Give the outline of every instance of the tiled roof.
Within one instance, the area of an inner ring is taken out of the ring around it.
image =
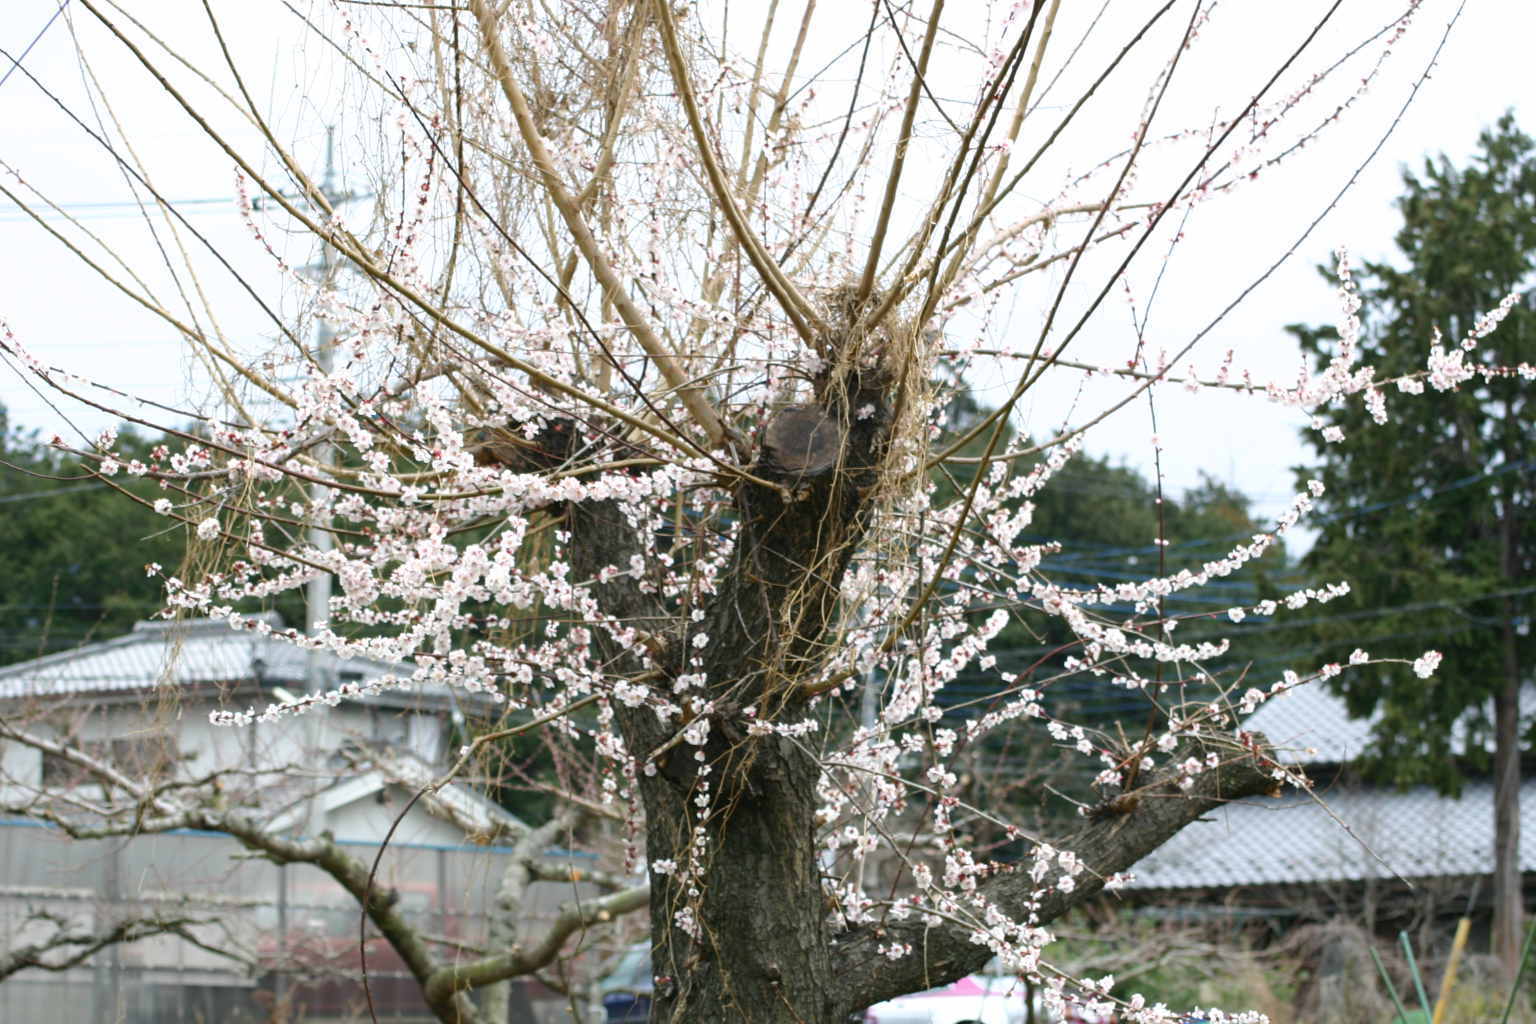
[[[300,686],[306,681],[309,652],[255,631],[235,631],[223,620],[202,619],[174,622],[139,622],[128,635],[0,668],[0,699],[85,694],[127,693],[149,689],[161,684],[190,685],[261,681],[277,685]],[[327,680],[366,679],[389,674],[408,675],[412,668],[368,660],[339,658],[324,651],[316,654]],[[279,628],[283,622],[274,612],[253,616]]]
[[[1372,724],[1370,719],[1350,719],[1344,700],[1319,683],[1309,683],[1272,696],[1244,721],[1243,729],[1265,734],[1269,741],[1283,752],[1286,762],[1300,764],[1343,764],[1361,755],[1370,741]]]
[[[1467,783],[1459,798],[1443,797],[1424,787],[1403,791],[1366,787],[1320,790],[1315,798],[1299,792],[1230,805],[1185,828],[1133,869],[1135,877],[1129,888],[1157,889],[1324,882],[1381,878],[1486,874],[1493,869],[1493,790],[1490,782]],[[1535,779],[1522,785],[1520,870],[1536,871],[1536,783]]]
[[[1355,783],[1317,790],[1315,796],[1290,789],[1279,798],[1261,798],[1221,808],[1183,830],[1135,867],[1133,889],[1168,889],[1324,882],[1485,874],[1493,870],[1493,787],[1490,781],[1470,781],[1456,799],[1423,787],[1399,790]],[[1289,763],[1307,766],[1343,765],[1362,755],[1370,744],[1373,719],[1351,719],[1344,700],[1321,685],[1309,684],[1272,697],[1243,723],[1246,730],[1263,733]],[[1522,785],[1521,871],[1536,871],[1536,779]],[[1536,687],[1524,687],[1522,707],[1536,706]],[[1452,739],[1453,750],[1464,750],[1464,734]]]
[[[1364,719],[1350,718],[1344,699],[1315,681],[1272,696],[1244,721],[1243,729],[1263,733],[1273,745],[1280,749],[1286,762],[1301,765],[1344,764],[1362,755],[1370,742],[1375,716]],[[1525,711],[1523,718],[1528,725],[1536,708],[1536,685],[1522,686],[1520,705]],[[1457,729],[1452,737],[1451,749],[1459,754],[1465,752],[1465,731]]]

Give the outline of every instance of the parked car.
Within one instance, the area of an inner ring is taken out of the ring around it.
[[[1064,1019],[1049,1013],[1038,995],[1034,996],[1034,1016],[1029,1016],[1029,988],[1016,976],[1003,970],[999,961],[994,958],[980,973],[967,976],[947,986],[896,998],[868,1008],[863,1018],[864,1024],[1028,1024],[1032,1019],[1035,1024],[1111,1024],[1110,1018],[1091,1015],[1078,1008],[1069,1008]]]
[[[859,1019],[866,1024],[1028,1024],[1026,985],[1014,975],[1003,972],[998,961],[993,959],[983,971],[937,989],[893,999],[868,1008]],[[649,942],[639,942],[627,948],[612,970],[597,983],[602,1012],[596,1018],[606,1024],[646,1024],[654,991]],[[1048,1015],[1038,995],[1035,1000],[1034,1024],[1111,1024],[1108,1018],[1082,1016],[1070,1011],[1064,1020]]]
[[[1015,976],[1003,973],[995,960],[980,973],[967,976],[949,985],[923,992],[899,997],[868,1007],[863,1018],[865,1024],[1025,1024],[1029,1019],[1027,986]],[[1040,1024],[1046,1024],[1049,1020],[1037,997],[1034,1020]]]
[[[649,940],[628,947],[612,970],[598,982],[597,990],[601,1005],[601,1013],[597,1019],[608,1024],[645,1024],[649,1015],[654,988]]]

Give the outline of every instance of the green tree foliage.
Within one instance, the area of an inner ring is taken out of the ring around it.
[[[171,570],[180,562],[186,541],[180,529],[167,530],[167,521],[143,506],[129,502],[83,470],[74,459],[44,443],[36,433],[14,428],[0,407],[0,551],[6,583],[0,590],[0,664],[21,660],[121,634],[161,607],[159,581],[145,576],[144,564],[158,561]],[[151,501],[159,495],[155,484],[119,473],[112,481]],[[119,439],[124,451],[147,461],[152,443],[126,434]]]
[[[1176,573],[1222,557],[1266,527],[1254,518],[1249,497],[1204,473],[1199,484],[1177,497],[1164,494],[1157,484],[1135,469],[1105,457],[1080,454],[1066,462],[1048,485],[1033,497],[1034,513],[1023,541],[1058,543],[1062,549],[1041,564],[1044,575],[1066,587]],[[1284,544],[1276,544],[1261,558],[1252,560],[1227,579],[1212,583],[1196,595],[1178,596],[1165,611],[1180,620],[1179,636],[1210,635],[1230,638],[1263,631],[1267,624],[1263,616],[1253,617],[1247,630],[1236,630],[1224,614],[1232,605],[1249,605],[1274,596],[1288,565]],[[1067,644],[1072,636],[1057,623],[1030,614],[1028,607],[1015,609],[1015,620],[1004,634],[1008,647],[1037,649],[1046,643]],[[951,400],[949,422],[955,434],[966,432],[986,412],[963,390]],[[934,478],[942,502],[970,487],[977,467],[960,463]],[[964,454],[979,457],[987,444],[985,434],[971,441]],[[1249,638],[1238,653],[1252,659],[1257,649]],[[1133,608],[1109,609],[1111,614],[1131,615]]]
[[[1536,540],[1529,528],[1536,478],[1532,447],[1535,383],[1506,369],[1536,361],[1536,311],[1517,303],[1498,329],[1461,353],[1466,366],[1483,371],[1451,391],[1432,376],[1422,396],[1387,393],[1388,423],[1373,425],[1367,410],[1352,402],[1328,409],[1322,419],[1346,435],[1337,445],[1314,436],[1327,492],[1318,504],[1324,528],[1305,565],[1319,578],[1348,578],[1355,593],[1318,627],[1318,638],[1336,660],[1363,646],[1377,656],[1412,654],[1432,646],[1445,654],[1440,672],[1426,683],[1404,663],[1345,673],[1334,682],[1356,715],[1378,714],[1371,770],[1401,784],[1429,782],[1448,792],[1459,788],[1466,768],[1486,769],[1489,746],[1495,747],[1496,801],[1507,818],[1518,795],[1518,690],[1536,649],[1529,626],[1533,605]],[[1532,142],[1507,115],[1483,135],[1469,165],[1459,169],[1443,156],[1404,176],[1398,261],[1366,264],[1358,276],[1361,311],[1360,354],[1384,379],[1423,371],[1433,343],[1453,352],[1509,294],[1529,286],[1536,256],[1536,156]],[[1319,364],[1329,361],[1340,341],[1334,328],[1295,326],[1292,330]],[[1501,848],[1511,840],[1501,817]]]
[[[1433,646],[1445,653],[1442,668],[1432,683],[1420,681],[1406,663],[1341,675],[1334,683],[1356,715],[1379,713],[1373,768],[1398,783],[1428,782],[1455,792],[1463,776],[1452,745],[1461,741],[1452,723],[1463,722],[1470,766],[1486,768],[1491,701],[1506,675],[1504,640],[1509,633],[1519,661],[1528,664],[1536,645],[1527,625],[1532,609],[1533,538],[1527,529],[1536,488],[1532,417],[1536,386],[1517,375],[1501,374],[1444,392],[1430,386],[1422,396],[1388,395],[1388,423],[1376,426],[1357,402],[1329,409],[1323,418],[1346,433],[1343,443],[1329,445],[1315,432],[1308,435],[1322,459],[1318,472],[1328,490],[1317,504],[1323,530],[1304,564],[1314,575],[1348,577],[1354,592],[1317,629],[1335,659],[1361,646],[1383,656]],[[1470,167],[1458,170],[1444,156],[1404,176],[1406,191],[1398,203],[1405,222],[1396,239],[1405,265],[1368,262],[1358,276],[1362,306],[1361,354],[1387,378],[1421,371],[1437,330],[1450,348],[1471,332],[1479,318],[1529,279],[1536,254],[1536,166],[1531,141],[1507,116],[1483,135]],[[1517,304],[1502,325],[1464,357],[1482,367],[1506,367],[1536,360],[1536,312]],[[1290,328],[1320,365],[1332,357],[1338,337],[1335,327]]]

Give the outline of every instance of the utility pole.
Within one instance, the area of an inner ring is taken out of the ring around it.
[[[332,576],[328,573],[320,573],[308,583],[306,590],[305,634],[313,637],[328,618],[329,601],[332,593]],[[345,203],[366,197],[366,195],[339,188],[336,178],[334,143],[335,126],[328,126],[326,132],[326,151],[325,168],[319,191],[333,210]],[[328,375],[334,367],[336,337],[331,325],[323,318],[317,317],[314,359],[321,371]],[[325,288],[340,264],[330,243],[322,239],[317,261],[300,269]],[[335,681],[328,678],[320,652],[309,651],[306,664],[306,689],[311,693],[328,689]],[[315,521],[308,531],[310,544],[320,552],[330,552],[334,543],[328,516]],[[326,470],[336,464],[336,449],[326,442],[316,449],[315,457],[324,478]],[[328,501],[327,487],[317,482],[309,487],[312,504],[318,508]]]
[[[285,1002],[289,986],[288,898],[289,871],[280,865],[277,876],[279,947],[284,956],[275,977],[274,996],[279,1006]],[[305,634],[315,636],[321,624],[327,620],[332,587],[331,573],[322,572],[308,582],[306,589]],[[334,143],[335,127],[327,126],[325,172],[318,190],[332,210],[350,201],[366,198],[366,194],[340,189],[336,179]],[[324,317],[317,317],[313,355],[319,370],[328,375],[334,367],[336,334]],[[342,264],[330,243],[322,238],[318,259],[300,270],[325,289]],[[310,694],[323,691],[335,684],[324,668],[328,659],[316,650],[307,651],[305,688]],[[314,515],[308,534],[311,546],[324,553],[334,548],[330,517]],[[321,738],[321,716],[312,712],[303,716],[304,748],[309,754],[318,756]],[[327,441],[316,448],[317,476],[323,480],[336,463],[336,448]],[[322,483],[313,483],[309,489],[312,506],[317,509],[329,502],[328,488]],[[315,822],[306,815],[302,831],[312,833]],[[285,197],[306,201],[309,197],[296,193],[284,193]],[[313,814],[315,804],[310,800],[309,809]]]

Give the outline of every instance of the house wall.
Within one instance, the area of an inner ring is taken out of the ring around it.
[[[384,743],[398,750],[408,750],[434,766],[441,758],[448,724],[440,714],[406,712],[351,703],[244,726],[214,725],[209,712],[230,706],[209,698],[153,699],[145,702],[109,701],[28,722],[23,727],[77,744],[88,753],[107,757],[128,774],[138,776],[153,765],[182,779],[199,778],[218,771],[248,770],[257,774],[246,779],[230,778],[224,784],[233,795],[244,788],[269,789],[275,781],[259,773],[282,773],[282,785],[293,790],[318,788],[358,771],[343,753],[349,745]],[[45,759],[39,750],[0,740],[0,792],[42,785]]]
[[[174,723],[175,707],[148,709],[140,705],[117,705],[69,709],[45,716],[32,709],[11,712],[11,719],[19,729],[55,740],[86,755],[106,760],[133,776],[152,770],[181,770],[176,758],[182,749],[177,732],[166,723]],[[39,750],[11,741],[0,742],[0,768],[8,791],[48,784],[50,772],[69,770],[64,761],[48,757]]]
[[[331,832],[338,839],[371,841],[386,834],[414,794],[396,786],[390,786],[317,816],[317,826]],[[463,830],[425,812],[418,803],[409,810],[396,828],[391,843],[457,846],[466,843]]]
[[[279,972],[289,990],[313,984],[287,1020],[320,1024],[368,1019],[366,1014],[344,1013],[313,995],[327,986],[346,995],[349,1008],[356,991],[358,903],[331,879],[309,865],[278,866],[246,855],[234,840],[201,832],[81,842],[32,823],[0,819],[0,950],[37,935],[26,916],[41,906],[83,926],[157,906],[175,914],[208,921],[191,929],[207,947],[168,936],[110,948],[70,972],[24,970],[0,984],[0,1022],[169,1024],[202,1020],[230,1024],[263,1024],[274,1019],[271,998]],[[506,847],[413,846],[397,839],[379,860],[377,883],[394,889],[406,920],[434,935],[449,935],[477,946],[486,943],[495,889],[510,858]],[[377,941],[370,946],[369,969],[380,1020],[425,1020],[418,990],[397,956]],[[574,898],[571,887],[543,886],[549,893],[530,893],[520,924],[525,934],[542,934],[560,901]],[[256,973],[209,951],[226,946],[254,954],[261,965]],[[375,846],[347,846],[349,854],[372,864]],[[562,1001],[551,1000],[539,1020],[556,1021]]]
[[[40,782],[42,757],[36,750],[19,745],[12,741],[0,741],[0,781],[0,793],[5,793],[14,788],[12,782],[24,786],[37,786]]]
[[[280,738],[268,742],[288,745],[281,748],[290,760],[300,755],[313,765],[315,756],[324,758],[342,750],[348,744],[365,743],[384,744],[394,749],[410,751],[430,764],[437,764],[442,756],[447,724],[441,714],[409,712],[354,703],[342,704],[266,726],[269,731],[284,726],[290,727]]]

